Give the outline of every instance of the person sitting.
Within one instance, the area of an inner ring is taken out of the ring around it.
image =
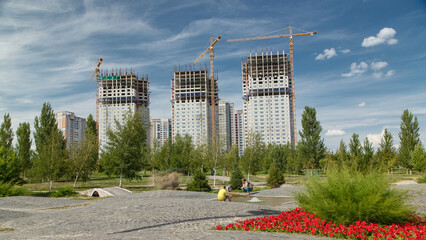
[[[231,191],[232,187],[231,185],[227,186],[223,186],[223,189],[220,189],[218,193],[218,200],[221,201],[226,201],[227,198],[229,202],[231,202],[231,198],[230,189]],[[230,186],[231,186],[231,188],[229,188]]]
[[[241,180],[243,184],[244,185],[240,188],[245,192],[247,192],[247,196],[249,196],[251,191],[253,191],[253,185],[248,181],[244,179],[246,178],[242,178],[242,180]]]

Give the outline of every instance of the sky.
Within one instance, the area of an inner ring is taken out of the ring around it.
[[[104,58],[100,70],[122,69],[131,68],[141,76],[147,74],[150,82],[150,104],[151,118],[171,117],[170,90],[171,77],[175,66],[189,66],[209,45],[209,39],[221,35],[222,39],[214,46],[215,64],[219,79],[219,97],[233,101],[236,109],[242,109],[241,60],[252,52],[273,51],[289,51],[288,38],[284,38],[228,43],[228,39],[258,36],[290,26],[298,28],[294,33],[318,31],[317,35],[294,37],[294,59],[297,126],[301,130],[300,118],[305,106],[314,107],[323,130],[322,135],[328,148],[334,152],[342,138],[347,145],[353,133],[358,133],[362,142],[367,136],[376,148],[386,127],[392,134],[397,147],[399,140],[398,135],[401,115],[406,108],[418,118],[422,143],[426,142],[426,0],[329,0],[319,1],[315,0],[257,1],[252,0],[144,1],[120,1],[106,0],[84,1],[28,0],[16,1],[0,0],[0,116],[10,113],[15,132],[20,122],[30,122],[33,131],[34,117],[39,115],[44,102],[50,102],[55,112],[70,111],[81,117],[96,115],[96,83],[89,80],[96,66],[98,57]],[[199,61],[202,66],[209,64],[209,59],[207,55]],[[288,34],[285,29],[272,34]]]

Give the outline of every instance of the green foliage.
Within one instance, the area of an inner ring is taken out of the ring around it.
[[[272,188],[276,188],[285,183],[284,175],[282,170],[280,168],[278,163],[277,162],[273,162],[269,170],[269,172],[267,180],[267,185]]]
[[[326,180],[318,177],[311,177],[306,183],[306,192],[301,192],[296,195],[296,199],[299,205],[307,211],[315,213],[321,218],[346,225],[359,221],[373,222],[380,224],[402,223],[406,221],[414,211],[405,201],[407,193],[396,189],[390,188],[390,183],[386,176],[378,172],[369,172],[364,174],[359,172],[352,172],[346,168],[339,169],[332,169],[328,171]]]
[[[251,133],[246,147],[242,156],[240,160],[240,166],[243,171],[254,175],[260,170],[261,170],[261,162],[263,158],[265,151],[265,145],[262,140],[260,133],[254,134]]]
[[[390,132],[386,129],[384,129],[384,134],[379,146],[377,153],[378,161],[381,167],[389,172],[395,165],[396,161],[396,151],[394,147],[393,146],[393,137]]]
[[[354,133],[353,134],[350,140],[349,147],[350,159],[347,165],[348,167],[356,169],[359,162],[361,161],[362,157],[362,147],[361,143],[359,139],[359,135]]]
[[[188,184],[187,189],[189,191],[196,191],[207,192],[211,191],[211,188],[209,184],[208,185],[208,181],[206,178],[205,174],[200,171],[195,171],[195,173],[191,182]]]
[[[75,180],[74,184],[74,188],[78,179],[82,179],[83,181],[87,181],[90,175],[95,171],[97,167],[98,155],[98,143],[97,136],[91,133],[86,134],[86,139],[81,142],[80,146],[73,146],[71,151],[70,160],[72,171],[71,170],[72,176]]]
[[[29,191],[21,187],[15,187],[11,184],[0,184],[0,197],[17,196],[22,196],[29,195]]]
[[[2,123],[0,126],[0,146],[5,146],[3,147],[7,150],[12,150],[13,135],[13,131],[11,127],[11,119],[9,113],[8,113],[4,115],[4,118]]]
[[[302,131],[298,131],[301,137],[301,139],[297,147],[300,148],[299,156],[301,160],[304,160],[306,166],[312,168],[317,168],[320,166],[320,162],[325,156],[326,150],[325,146],[324,141],[321,137],[322,128],[319,121],[316,118],[316,112],[315,108],[311,108],[305,105],[305,110],[302,114]]]
[[[417,117],[413,118],[413,114],[405,109],[401,117],[401,120],[399,136],[400,140],[399,155],[398,159],[400,164],[404,167],[410,170],[414,167],[411,157],[411,153],[416,145],[420,142],[419,135],[419,127]]]
[[[28,123],[20,123],[18,128],[16,132],[17,140],[16,149],[17,153],[17,157],[22,175],[25,177],[25,172],[32,167],[31,152],[31,147],[32,143],[31,136],[30,124]]]
[[[231,172],[230,184],[232,185],[233,189],[239,189],[243,186],[242,185],[241,179],[244,177],[242,172],[241,171],[238,166],[238,160],[234,165],[234,166]]]
[[[86,136],[89,135],[93,135],[98,136],[97,128],[96,126],[96,122],[91,114],[90,113],[86,121],[86,128],[85,132]]]
[[[142,168],[142,163],[146,159],[142,159],[147,155],[143,153],[146,143],[146,130],[143,123],[140,120],[139,113],[132,114],[130,111],[125,117],[125,124],[121,125],[117,120],[115,122],[117,131],[113,131],[110,129],[107,130],[108,141],[101,155],[101,159],[100,160],[102,168],[108,176],[113,175],[120,176],[120,182],[119,186],[122,187],[122,178],[124,177],[131,180],[136,178],[138,179],[141,177],[136,173]]]
[[[411,153],[412,162],[415,170],[420,171],[421,171],[425,170],[426,166],[426,154],[425,149],[421,143],[420,141],[419,143],[417,143],[414,149]]]
[[[340,168],[341,167],[348,164],[347,163],[347,162],[349,158],[349,154],[348,154],[346,145],[342,139],[340,142],[339,148],[336,153],[337,157],[337,164]]]
[[[50,194],[51,197],[68,197],[73,196],[78,194],[74,191],[73,192],[73,188],[68,186],[68,187],[57,188],[59,189],[57,191]]]
[[[60,130],[58,129],[53,109],[51,107],[50,103],[44,103],[39,117],[35,116],[34,127],[35,129],[34,138],[36,146],[36,155],[33,159],[33,167],[29,173],[33,178],[45,179],[50,181],[52,186],[53,181],[63,176],[68,170],[69,165],[68,158],[68,153],[66,150],[66,142]]]
[[[374,153],[374,149],[372,145],[369,141],[368,138],[365,138],[362,148],[362,157],[361,155],[358,159],[357,166],[358,171],[364,172],[369,171],[372,165]]]
[[[282,171],[286,170],[288,158],[290,157],[291,153],[291,145],[289,144],[285,145],[271,144],[269,144],[263,158],[263,169],[269,169],[272,164],[276,164],[278,168]]]
[[[0,146],[0,184],[10,184],[12,185],[16,183],[20,180],[20,171],[17,159],[15,153],[11,150],[6,149],[5,146]]]
[[[161,189],[165,189],[174,190],[178,189],[179,185],[179,176],[177,172],[171,172],[173,173],[164,174],[160,179],[160,183]]]
[[[420,183],[426,183],[426,173],[424,174],[418,178],[417,177],[417,182]]]

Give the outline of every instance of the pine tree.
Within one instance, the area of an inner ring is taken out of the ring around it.
[[[351,158],[349,162],[348,161],[348,166],[352,168],[356,168],[358,163],[362,157],[362,147],[361,143],[359,139],[359,135],[354,133],[353,133],[352,137],[351,137],[349,145],[350,157]]]
[[[341,167],[347,164],[348,158],[348,154],[346,145],[343,140],[342,138],[340,142],[339,148],[336,153],[337,158],[338,166]]]
[[[271,165],[271,166],[268,173],[267,184],[269,187],[274,188],[280,187],[281,185],[285,183],[284,174],[282,170],[280,168],[277,162],[273,162]]]
[[[378,152],[377,150],[377,155],[379,163],[383,169],[387,170],[388,174],[389,174],[391,169],[394,167],[395,163],[396,151],[394,147],[393,146],[393,137],[390,132],[386,129],[384,129],[384,134],[379,145]]]
[[[122,187],[122,181],[124,177],[130,180],[135,178],[139,179],[140,177],[137,173],[141,168],[143,160],[142,158],[147,155],[141,150],[145,149],[146,141],[146,130],[144,124],[140,120],[139,113],[132,114],[130,111],[125,117],[125,122],[123,126],[116,120],[115,122],[117,131],[113,131],[110,129],[107,130],[108,141],[101,155],[101,159],[100,160],[102,168],[108,175],[115,175],[120,177],[119,187]]]
[[[32,143],[31,136],[30,124],[28,123],[20,123],[18,128],[16,132],[17,140],[16,148],[17,152],[17,158],[19,163],[20,169],[20,171],[23,177],[25,177],[25,172],[32,167],[31,154],[31,147]]]
[[[325,157],[326,149],[324,143],[324,141],[321,137],[322,128],[319,121],[316,118],[316,112],[315,108],[311,108],[305,105],[305,110],[302,115],[302,131],[298,131],[301,137],[301,140],[298,147],[300,148],[301,159],[303,159],[308,167],[313,168],[318,168],[320,165],[320,161]]]
[[[368,171],[371,167],[373,160],[374,153],[374,149],[372,145],[369,141],[368,138],[365,138],[362,148],[362,153],[363,153],[361,158],[359,158],[359,161],[357,165],[359,171],[364,172]]]
[[[243,171],[249,173],[247,174],[251,174],[255,175],[257,171],[261,170],[261,162],[263,158],[265,151],[265,145],[262,140],[260,135],[258,132],[257,134],[251,133],[250,136],[249,140],[242,156],[240,160],[240,166]]]
[[[9,113],[5,114],[4,115],[4,116],[2,124],[0,126],[0,146],[4,146],[5,150],[12,150],[13,135],[13,131],[11,127],[11,119]]]
[[[413,169],[413,164],[411,160],[411,153],[416,145],[420,142],[419,135],[419,127],[417,117],[413,118],[413,114],[406,109],[403,113],[401,117],[400,131],[399,136],[400,140],[399,155],[398,159],[400,164],[404,167],[411,173],[412,167]]]
[[[195,171],[195,173],[193,176],[193,180],[188,184],[187,189],[189,191],[196,191],[207,192],[211,191],[211,188],[208,182],[204,173],[200,171]]]

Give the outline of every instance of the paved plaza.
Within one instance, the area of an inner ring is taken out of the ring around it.
[[[233,231],[219,231],[211,230],[218,224],[226,224],[239,219],[245,219],[267,215],[277,215],[282,211],[296,207],[294,202],[287,203],[280,206],[266,206],[237,202],[220,202],[216,200],[216,194],[181,191],[149,191],[145,192],[125,195],[96,200],[77,200],[34,197],[14,197],[0,198],[0,228],[13,228],[14,231],[0,231],[0,239],[216,239],[321,239],[310,235]],[[420,205],[419,211],[425,212],[424,202],[426,195],[426,184],[421,184],[402,186],[415,192],[414,204]],[[262,191],[254,194],[256,196],[290,196],[301,187],[285,185],[282,188]]]

